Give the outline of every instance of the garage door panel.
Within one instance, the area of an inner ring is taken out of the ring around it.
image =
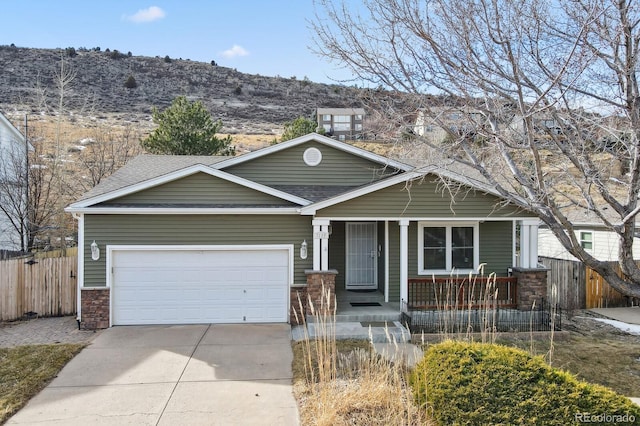
[[[113,273],[112,304],[114,325],[137,324],[222,323],[255,322],[287,322],[288,300],[289,255],[287,250],[114,250],[112,259]]]

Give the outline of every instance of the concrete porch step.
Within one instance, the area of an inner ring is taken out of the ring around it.
[[[364,321],[375,322],[382,322],[386,321],[389,322],[400,321],[400,312],[376,312],[368,311],[366,312],[358,313],[352,312],[341,314],[335,314],[335,322],[360,322]]]
[[[409,331],[403,327],[399,321],[378,322],[376,321],[364,321],[360,322],[353,321],[349,322],[337,322],[334,324],[326,325],[310,322],[306,324],[306,335],[311,339],[323,337],[328,333],[337,340],[356,339],[370,340],[375,343],[391,343],[394,341],[400,343],[409,342],[411,337]],[[305,325],[292,326],[292,339],[297,341],[305,339]]]

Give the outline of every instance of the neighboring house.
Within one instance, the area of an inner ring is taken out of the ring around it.
[[[17,204],[16,200],[22,197],[26,197],[26,182],[21,181],[25,175],[27,146],[23,134],[0,112],[0,203],[4,204],[0,210],[0,250],[19,251],[25,245],[21,239],[26,238],[26,233],[20,233],[15,227],[26,226],[26,218],[20,217],[20,212],[13,207]]]
[[[318,126],[323,128],[326,135],[342,141],[349,140],[359,140],[364,138],[364,125],[365,110],[362,108],[317,108],[317,120]]]
[[[554,119],[551,115],[547,115],[539,113],[532,116],[533,120],[532,125],[534,133],[534,139],[539,143],[543,145],[552,142],[552,139],[561,140],[567,136],[571,131],[571,127],[567,124],[559,120]],[[512,120],[507,126],[518,135],[524,135],[525,131],[525,121],[523,116],[519,114],[514,114]]]
[[[484,125],[486,121],[485,117],[480,111],[465,107],[433,107],[428,109],[420,109],[417,113],[415,124],[413,128],[414,133],[426,139],[430,142],[436,144],[445,141],[454,135],[458,136],[467,135],[474,136],[478,128]]]
[[[296,290],[312,292],[312,285],[335,283],[338,304],[347,291],[376,293],[400,312],[407,297],[409,279],[458,274],[465,277],[485,263],[484,271],[506,277],[516,264],[516,234],[521,236],[520,266],[537,271],[537,217],[502,203],[489,186],[435,167],[419,169],[317,134],[310,134],[237,157],[139,156],[66,208],[78,221],[79,263],[78,272],[79,316],[85,328],[135,324],[290,322],[291,309],[298,305]],[[455,193],[442,191],[439,175],[462,183],[468,189]]]
[[[606,229],[602,225],[595,222],[589,223],[574,223],[575,233],[576,238],[584,249],[598,260],[603,261],[619,261],[619,239],[616,233]],[[578,260],[572,255],[571,255],[550,230],[544,226],[540,226],[538,236],[538,244],[539,256],[547,257],[566,260]],[[634,238],[633,251],[633,258],[640,261],[640,238]]]

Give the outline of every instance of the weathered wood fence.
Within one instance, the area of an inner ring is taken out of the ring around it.
[[[596,272],[585,266],[582,262],[569,260],[541,257],[541,263],[549,268],[548,277],[548,294],[561,308],[567,310],[609,307],[628,306],[628,298],[615,290]],[[554,292],[551,291],[554,286]]]
[[[590,268],[586,268],[585,284],[586,302],[586,306],[589,308],[595,308],[618,307],[627,306],[629,302],[628,298],[614,289],[596,272]],[[618,274],[622,274],[618,265],[616,265]]]
[[[77,290],[76,286],[77,274],[77,257],[40,258],[30,261],[24,258],[0,261],[0,320],[6,321],[18,319],[29,313],[36,313],[40,316],[58,316],[75,314]]]

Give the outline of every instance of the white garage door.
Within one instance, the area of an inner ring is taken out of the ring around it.
[[[178,249],[174,250],[112,250],[112,325],[160,324],[287,322],[288,303],[289,251],[280,249],[206,250]]]

